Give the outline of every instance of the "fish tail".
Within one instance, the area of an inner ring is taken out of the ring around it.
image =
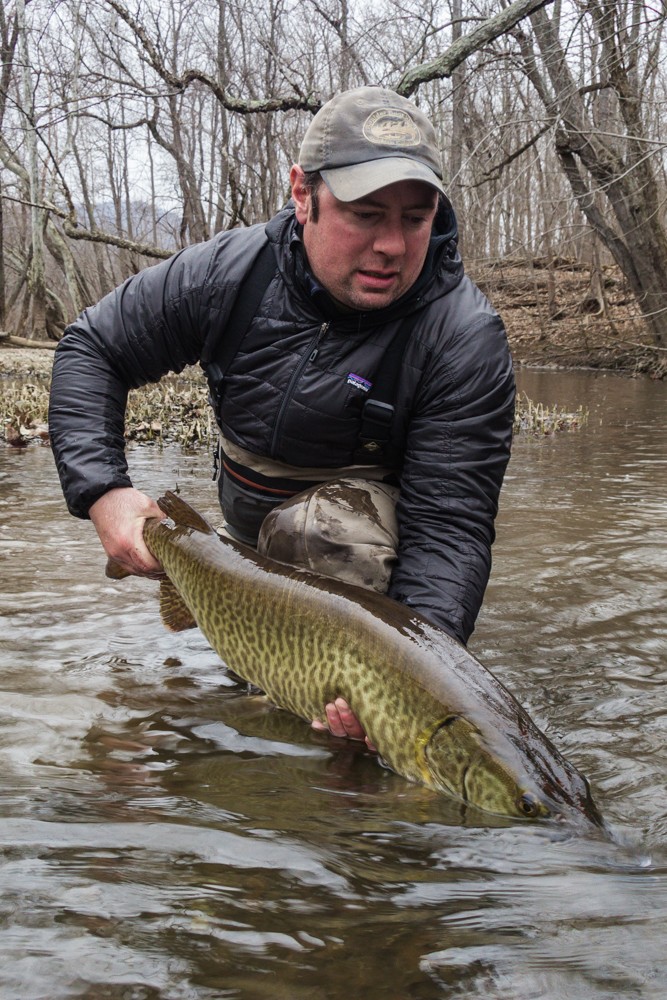
[[[105,570],[105,574],[107,578],[115,580],[122,580],[131,575],[130,571],[125,569],[121,564],[114,559],[110,557],[107,561]]]
[[[179,496],[171,491],[167,491],[165,495],[156,501],[160,509],[178,525],[209,534],[215,534],[214,529],[198,512]]]

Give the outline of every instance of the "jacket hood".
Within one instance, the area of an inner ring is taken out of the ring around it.
[[[396,301],[381,309],[358,311],[342,310],[310,272],[301,237],[301,227],[296,220],[294,205],[291,200],[266,226],[267,239],[274,245],[283,278],[301,298],[310,303],[311,309],[327,319],[335,319],[339,325],[360,330],[388,323],[411,312],[446,294],[459,284],[463,277],[464,269],[458,249],[458,226],[453,208],[447,203],[441,203],[436,216],[424,266],[415,283]]]

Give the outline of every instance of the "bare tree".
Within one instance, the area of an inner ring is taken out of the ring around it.
[[[31,74],[31,58],[26,21],[24,0],[17,0],[16,10],[20,63],[20,103],[24,124],[24,139],[26,151],[26,165],[22,173],[26,193],[30,208],[30,250],[27,268],[27,293],[24,300],[23,321],[35,338],[46,339],[46,316],[47,302],[43,231],[46,219],[44,210],[41,206],[42,196],[39,173],[38,140],[35,103]]]
[[[162,4],[132,0],[0,1],[0,125],[0,314],[4,303],[15,329],[30,308],[29,328],[57,336],[67,318],[135,270],[222,229],[263,220],[275,212],[288,197],[287,174],[310,116],[337,90],[360,84],[383,84],[413,97],[434,120],[444,154],[444,172],[463,228],[466,258],[528,259],[551,268],[567,256],[591,268],[592,308],[605,307],[597,262],[602,247],[621,266],[656,342],[664,343],[666,314],[661,281],[667,260],[663,204],[667,187],[663,140],[667,85],[662,61],[665,7],[623,0],[385,0],[307,0],[296,6],[283,0],[171,0]],[[548,314],[558,314],[553,285]]]
[[[535,131],[533,143],[548,129],[552,148],[583,216],[617,263],[625,277],[657,346],[667,342],[667,291],[663,282],[667,264],[667,233],[664,220],[664,168],[660,165],[665,146],[646,97],[657,89],[656,80],[661,71],[667,13],[665,5],[640,4],[631,0],[573,0],[569,3],[556,2],[552,16],[544,9],[551,4],[518,0],[459,39],[435,59],[409,69],[397,87],[402,93],[411,93],[427,81],[451,76],[465,59],[500,38],[493,51],[511,65],[517,65],[517,49],[506,45],[514,37],[523,71],[541,102],[541,121]],[[505,170],[528,150],[528,144],[499,159],[498,171]]]
[[[8,20],[4,2],[0,2],[0,50],[2,66],[0,73],[0,135],[4,119],[9,86],[13,68],[14,55],[18,38],[18,19],[15,11]],[[4,327],[6,315],[6,289],[5,266],[4,230],[3,179],[0,175],[0,327]]]
[[[667,291],[664,277],[667,272],[667,235],[664,222],[663,199],[654,162],[664,148],[663,139],[649,136],[643,97],[657,70],[667,16],[664,6],[654,8],[642,4],[604,0],[588,0],[576,5],[578,15],[586,20],[586,39],[596,39],[597,60],[589,78],[575,73],[559,33],[558,11],[551,18],[542,10],[533,14],[531,20],[542,63],[540,68],[526,39],[521,38],[527,71],[531,73],[544,107],[553,124],[555,149],[580,209],[613,256],[625,276],[657,345],[667,344]],[[606,211],[600,208],[602,198]]]

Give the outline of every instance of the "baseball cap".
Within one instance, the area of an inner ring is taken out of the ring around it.
[[[440,155],[433,126],[427,117],[410,101],[391,90],[366,86],[346,91],[329,100],[315,115],[304,136],[299,155],[299,164],[305,172],[319,171],[334,196],[344,202],[356,200],[397,181],[414,180],[425,182],[444,194]]]

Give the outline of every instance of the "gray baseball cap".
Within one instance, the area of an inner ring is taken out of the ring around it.
[[[378,87],[361,87],[340,93],[324,105],[314,117],[304,136],[299,155],[299,164],[305,172],[319,171],[334,196],[344,202],[356,200],[397,181],[414,180],[425,182],[443,194],[441,161],[434,128],[428,118],[410,101],[391,90]]]

